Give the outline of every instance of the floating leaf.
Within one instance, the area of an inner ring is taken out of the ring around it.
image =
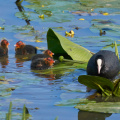
[[[73,63],[71,62],[76,63],[82,64],[87,62],[77,61],[79,60],[74,60],[64,59],[64,57],[62,56],[60,56],[59,59],[60,62],[64,61],[65,62],[70,62]]]
[[[76,106],[74,107],[84,111],[88,111],[91,112],[89,111],[94,112],[111,113],[120,113],[120,102],[102,102],[96,103],[92,102],[94,103],[91,102],[87,104],[80,104],[79,106],[79,104]]]
[[[105,33],[110,36],[120,36],[120,26],[114,23],[116,22],[112,20],[106,20],[98,19],[94,19],[91,21],[92,25],[90,28],[91,31],[97,33],[98,33],[98,30],[102,30],[107,32]]]
[[[90,102],[91,104],[91,102],[94,103],[96,102],[94,101],[90,101],[87,99],[75,98],[77,99],[72,99],[61,101],[63,102],[59,102],[55,105],[58,106],[68,106],[75,105],[81,103],[82,104],[86,104]]]
[[[47,33],[47,39],[48,49],[52,51],[54,53],[56,54],[54,55],[61,55],[66,56],[66,55],[70,56],[73,60],[77,60],[81,61],[88,62],[88,61],[91,57],[92,55],[90,51],[83,47],[70,41],[66,38],[55,32],[51,29],[49,29]]]
[[[99,85],[100,86],[103,88],[110,88],[108,89],[113,90],[114,87],[112,82],[108,79],[102,77],[96,76],[84,75],[82,75],[78,77],[78,81],[82,84],[86,85],[88,87],[94,89],[98,89],[96,90],[100,89]]]

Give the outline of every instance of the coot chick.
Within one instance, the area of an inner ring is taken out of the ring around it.
[[[31,65],[31,69],[36,70],[43,70],[51,68],[53,66],[54,60],[50,57],[46,58],[39,58],[32,61]]]
[[[9,55],[8,54],[8,48],[9,42],[6,40],[5,39],[1,40],[1,41],[0,45],[1,43],[0,48],[0,57],[5,56]]]
[[[32,57],[32,61],[39,58],[44,58],[51,57],[52,58],[54,54],[54,52],[53,54],[50,50],[46,50],[42,53],[44,54],[37,54]]]
[[[21,41],[18,41],[15,46],[15,51],[16,53],[14,54],[18,55],[22,55],[35,54],[37,53],[37,51],[36,47],[35,47],[31,45],[24,45],[26,44]]]
[[[87,67],[87,73],[88,75],[99,76],[112,80],[116,77],[115,76],[119,73],[119,62],[118,58],[114,52],[106,50],[102,50],[92,56],[89,61]]]

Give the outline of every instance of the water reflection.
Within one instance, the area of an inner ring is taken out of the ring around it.
[[[54,80],[62,78],[60,77],[64,75],[60,74],[55,74],[53,70],[51,69],[50,69],[46,71],[48,72],[46,73],[45,74],[46,69],[45,71],[41,71],[39,70],[33,71],[33,74],[36,76],[44,78],[48,78],[46,79],[51,81]],[[37,73],[36,74],[36,72],[37,72]]]
[[[108,117],[112,115],[113,114],[107,113],[103,113],[91,112],[83,111],[79,111],[78,114],[78,120],[105,120],[107,116]]]
[[[17,67],[23,67],[23,63],[26,61],[30,61],[31,59],[35,54],[31,54],[29,55],[15,55],[16,61],[15,62]]]
[[[113,96],[106,98],[107,97],[102,97],[101,94],[97,93],[95,93],[87,97],[88,100],[92,100],[98,102],[120,102],[120,97],[113,97]]]
[[[49,80],[55,80],[59,79],[66,74],[70,72],[73,72],[75,70],[74,65],[76,64],[69,62],[59,62],[56,60],[54,65],[53,68],[45,70],[32,70],[32,71],[34,75],[39,77],[46,78]]]
[[[26,19],[25,20],[28,26],[29,24],[30,26],[30,21],[26,15],[24,13],[25,10],[24,9],[20,2],[22,0],[16,0],[16,3],[15,1],[17,8],[18,6],[18,9]]]
[[[1,68],[6,68],[6,64],[7,66],[9,62],[8,57],[9,56],[2,56],[4,57],[0,57],[0,60]]]

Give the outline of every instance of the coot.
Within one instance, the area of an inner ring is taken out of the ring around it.
[[[0,45],[1,43],[0,48],[0,57],[8,55],[8,48],[9,42],[6,40],[5,39],[1,40],[1,41]]]
[[[118,58],[114,52],[106,50],[102,50],[92,56],[89,61],[87,67],[87,73],[88,75],[99,76],[104,77],[108,79],[113,80],[115,77],[119,72],[119,62]]]
[[[50,50],[46,50],[42,53],[44,54],[37,54],[32,57],[32,61],[39,58],[44,58],[51,57],[52,58],[54,54],[54,52],[53,54]]]
[[[32,61],[31,64],[31,69],[36,70],[43,70],[51,68],[53,66],[54,60],[50,57],[46,58],[38,58]]]
[[[15,54],[18,55],[22,55],[35,54],[37,53],[37,51],[36,47],[35,47],[31,45],[24,45],[26,44],[21,41],[18,41],[15,46]]]

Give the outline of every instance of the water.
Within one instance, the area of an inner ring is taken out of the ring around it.
[[[0,29],[0,39],[6,38],[10,42],[9,49],[9,56],[7,61],[9,61],[7,65],[1,66],[0,71],[0,76],[4,76],[7,80],[6,84],[1,84],[0,101],[0,120],[5,119],[5,113],[7,113],[10,101],[12,101],[13,105],[12,110],[12,120],[17,120],[21,119],[22,108],[24,103],[28,109],[31,116],[29,119],[36,120],[54,120],[57,116],[59,120],[82,120],[91,119],[110,120],[119,118],[120,116],[119,114],[109,114],[89,112],[84,112],[74,108],[74,105],[66,106],[56,106],[59,102],[71,99],[85,98],[94,92],[86,93],[86,86],[82,85],[78,83],[77,79],[79,75],[85,75],[86,71],[82,69],[69,68],[67,69],[58,69],[58,71],[50,70],[48,74],[44,74],[40,72],[31,71],[30,67],[31,61],[18,61],[16,64],[15,51],[14,45],[17,41],[21,40],[27,44],[33,45],[43,50],[47,49],[46,33],[50,27],[55,31],[64,36],[66,31],[74,30],[75,34],[74,38],[66,37],[71,41],[81,45],[86,48],[95,53],[107,45],[109,45],[116,40],[119,44],[119,28],[120,23],[119,20],[120,17],[119,12],[119,7],[118,7],[110,2],[106,3],[103,1],[97,1],[97,7],[94,6],[94,1],[89,4],[85,3],[88,6],[80,6],[80,4],[85,2],[81,0],[80,2],[75,0],[68,1],[64,0],[56,0],[58,1],[50,0],[43,1],[39,0],[27,0],[23,2],[19,8],[15,3],[15,0],[0,0],[0,27],[4,27],[4,30]],[[99,36],[99,30],[101,29],[99,25],[103,28],[111,28],[106,30],[107,35]],[[110,14],[107,16],[101,15],[99,11],[107,12]],[[78,11],[77,10],[86,11],[81,14],[71,13]],[[101,20],[108,21],[114,21],[104,24],[100,24]],[[44,19],[40,19],[38,16],[42,14],[46,15]],[[88,12],[94,8],[94,12],[90,16]],[[15,90],[7,92],[6,89],[9,88],[14,88]],[[104,49],[109,49],[113,51],[115,50],[110,47]],[[92,26],[93,23],[99,26],[97,27]],[[76,31],[75,27],[79,27],[80,29]],[[42,53],[42,51],[38,50],[38,53]],[[115,0],[116,4],[120,1]],[[86,20],[77,20],[83,18]],[[43,42],[37,42],[37,40],[41,41]],[[23,11],[22,15],[20,11]],[[94,21],[97,19],[99,21]],[[44,7],[40,6],[44,5]]]

